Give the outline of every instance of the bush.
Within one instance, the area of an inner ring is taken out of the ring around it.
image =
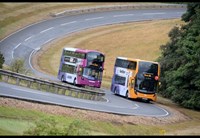
[[[12,61],[10,66],[9,69],[14,72],[23,74],[27,74],[31,72],[30,71],[29,69],[26,69],[25,64],[23,63],[25,63],[24,59],[16,59]]]
[[[48,136],[55,135],[53,136],[69,135],[84,135],[88,134],[85,127],[84,127],[83,123],[78,120],[75,120],[68,125],[70,126],[63,125],[58,122],[54,117],[49,117],[47,118],[43,118],[35,122],[36,126],[33,128],[31,128],[24,132],[24,135],[33,135],[40,136],[44,135]]]

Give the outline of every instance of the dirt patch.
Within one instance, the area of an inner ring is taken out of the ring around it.
[[[78,109],[66,107],[55,105],[44,104],[26,101],[16,99],[0,97],[0,106],[4,106],[18,108],[35,110],[47,113],[58,115],[68,116],[85,119],[96,120],[101,121],[105,121],[116,124],[130,124],[135,125],[139,124],[152,125],[160,125],[169,124],[186,121],[190,120],[191,119],[187,116],[174,109],[162,105],[158,105],[166,109],[172,113],[172,114],[166,117],[152,117],[134,116],[130,116],[113,114],[101,112],[99,112],[87,110]]]

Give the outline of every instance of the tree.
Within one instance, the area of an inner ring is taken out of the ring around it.
[[[200,3],[190,3],[187,7],[187,12],[182,15],[182,19],[187,24],[180,27],[174,27],[169,33],[170,40],[167,44],[160,47],[161,51],[161,55],[158,60],[161,65],[161,82],[162,84],[159,93],[165,97],[167,97],[171,99],[175,102],[185,107],[199,110],[200,108],[200,50]]]
[[[26,69],[24,62],[26,62],[22,59],[16,59],[12,61],[10,66],[10,70],[17,73],[25,74],[30,73],[30,70],[28,69]]]

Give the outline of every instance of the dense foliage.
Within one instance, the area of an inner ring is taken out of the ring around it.
[[[181,26],[177,26],[172,29],[169,33],[170,41],[166,44],[160,47],[162,53],[158,60],[161,65],[161,79],[160,77],[161,84],[161,88],[159,92],[162,96],[172,99],[176,103],[188,108],[199,110],[200,108],[200,3],[189,3],[187,6],[187,12],[182,15],[182,19],[186,24]]]

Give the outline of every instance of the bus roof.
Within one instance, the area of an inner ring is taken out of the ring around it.
[[[122,57],[117,57],[117,59],[122,59],[132,61],[138,61],[151,62],[156,64],[160,64],[158,62],[145,60],[132,58]]]
[[[97,52],[103,54],[103,53],[96,50],[92,50],[84,49],[69,47],[66,47],[62,49],[64,50],[76,52],[75,51],[82,53],[95,52]]]

